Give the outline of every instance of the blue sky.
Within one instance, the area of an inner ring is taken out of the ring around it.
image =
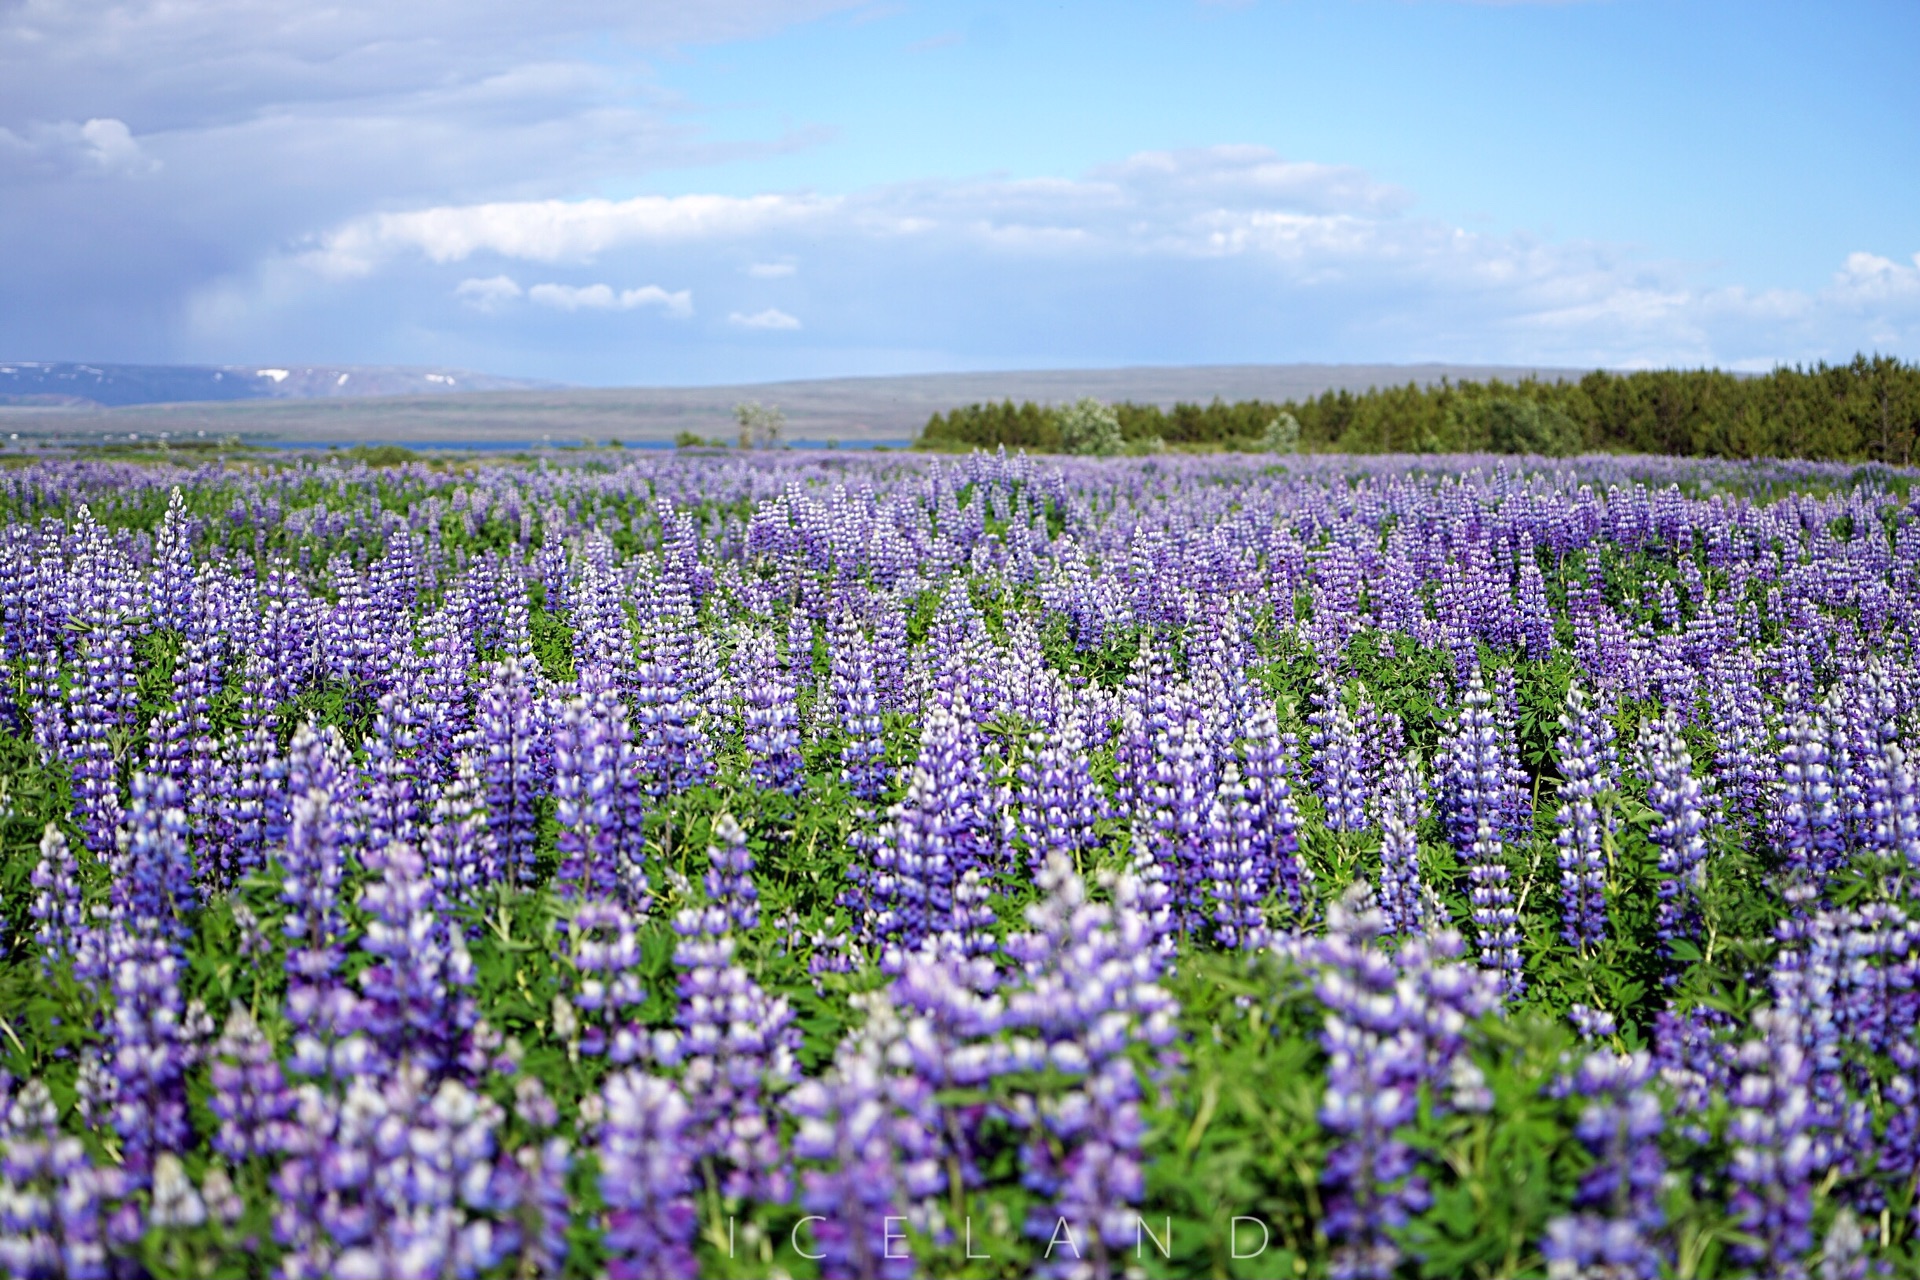
[[[1467,3],[1460,0],[1257,0],[1253,3],[956,4],[818,0],[560,0],[537,7],[496,0],[302,6],[265,0],[0,1],[0,356],[28,359],[446,364],[587,383],[686,383],[947,369],[1310,360],[1765,366],[1880,350],[1920,359],[1920,100],[1909,69],[1920,44],[1920,7],[1909,3]]]

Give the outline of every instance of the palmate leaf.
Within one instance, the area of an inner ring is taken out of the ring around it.
[[[1572,1137],[1567,1104],[1550,1098],[1548,1086],[1564,1066],[1569,1037],[1559,1026],[1534,1018],[1483,1024],[1488,1050],[1474,1056],[1494,1101],[1486,1113],[1442,1113],[1424,1107],[1420,1130],[1431,1180],[1433,1210],[1407,1229],[1405,1240],[1420,1260],[1420,1275],[1502,1276],[1532,1274],[1543,1269],[1535,1249],[1551,1216],[1567,1211],[1577,1174],[1589,1162]]]

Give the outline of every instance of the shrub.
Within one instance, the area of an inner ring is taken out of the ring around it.
[[[1100,456],[1110,456],[1120,453],[1124,444],[1119,418],[1113,407],[1091,397],[1083,397],[1071,404],[1055,410],[1063,448],[1069,453]]]
[[[1300,437],[1300,424],[1293,414],[1284,411],[1269,422],[1260,440],[1260,451],[1271,453],[1289,454],[1298,452]]]

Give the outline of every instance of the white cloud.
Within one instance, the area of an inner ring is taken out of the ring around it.
[[[842,202],[822,197],[692,195],[676,197],[645,196],[617,202],[607,200],[500,202],[469,206],[444,206],[405,213],[385,213],[354,221],[326,235],[304,260],[327,275],[363,275],[390,256],[413,251],[436,263],[459,262],[480,254],[545,263],[589,261],[610,250],[636,244],[738,238],[827,219]]]
[[[455,288],[454,295],[477,310],[495,314],[523,298],[540,306],[563,311],[628,311],[640,308],[655,308],[672,317],[683,318],[693,314],[691,290],[669,291],[655,284],[620,290],[602,282],[581,286],[554,283],[538,283],[524,289],[508,275],[497,276],[465,279]]]
[[[565,311],[592,310],[631,310],[641,307],[657,307],[669,315],[683,317],[692,314],[691,292],[687,290],[671,292],[654,285],[616,291],[609,285],[600,283],[584,286],[545,283],[532,286],[527,292],[528,299],[537,304]]]
[[[1865,252],[1854,252],[1848,256],[1834,279],[1833,289],[1836,295],[1848,302],[1859,305],[1893,302],[1920,302],[1920,252],[1912,256],[1913,267],[1905,266],[1885,257]]]
[[[896,347],[972,361],[1429,359],[1577,365],[1742,362],[1784,351],[1812,359],[1920,344],[1920,264],[1864,252],[1850,256],[1827,288],[1810,291],[1711,284],[1694,269],[1610,245],[1468,229],[1415,211],[1408,194],[1350,167],[1293,162],[1260,147],[1229,146],[1137,154],[1078,176],[898,183],[837,194],[694,195],[448,204],[345,220],[260,276],[282,291],[261,305],[284,308],[299,279],[311,295],[341,286],[403,292],[459,263],[480,266],[455,294],[482,309],[515,301],[509,263],[589,263],[643,279],[669,269],[687,285],[678,293],[591,283],[533,285],[522,297],[569,312],[652,307],[686,316],[697,288],[733,329],[794,330],[801,321],[752,294],[746,281],[780,280],[806,259],[808,328],[859,353]],[[688,327],[678,341],[697,344],[713,331]]]
[[[860,0],[558,0],[533,6],[512,0],[331,0],[316,7],[265,0],[0,0],[0,299],[33,298],[34,307],[0,307],[0,348],[63,350],[120,358],[272,359],[291,349],[337,349],[327,324],[376,359],[387,332],[424,333],[386,298],[366,314],[323,321],[312,307],[323,296],[360,306],[367,296],[338,288],[354,278],[382,287],[372,261],[294,262],[285,252],[370,212],[596,192],[662,172],[790,153],[816,144],[832,130],[809,117],[741,133],[664,83],[654,64],[700,59],[692,46],[756,39],[863,4]],[[415,298],[444,297],[462,275],[487,277],[504,268],[494,265],[416,284]],[[142,177],[140,200],[102,199],[101,185]],[[331,277],[317,289],[313,267],[323,264]]]
[[[111,173],[138,173],[151,172],[159,167],[159,163],[145,153],[124,121],[111,118],[90,119],[80,126],[79,132],[88,149],[89,160],[103,171]]]
[[[147,152],[126,123],[118,118],[93,118],[85,121],[35,122],[19,133],[0,126],[0,159],[44,176],[70,176],[97,174],[126,177],[152,174],[161,168],[160,161]]]
[[[0,82],[9,100],[67,104],[66,115],[107,114],[135,120],[162,103],[189,128],[273,104],[283,108],[418,93],[439,86],[478,84],[596,38],[609,53],[751,38],[857,6],[860,0],[563,0],[536,6],[505,0],[418,0],[398,5],[377,0],[335,0],[317,9],[251,0],[19,0],[0,8]]]
[[[798,330],[802,325],[797,318],[777,309],[771,307],[749,314],[736,311],[728,315],[729,322],[740,327],[759,330]]]
[[[617,202],[605,199],[513,201],[443,206],[357,218],[322,235],[303,261],[332,277],[362,275],[395,256],[416,254],[436,263],[460,262],[481,255],[544,263],[583,262],[631,246],[726,241],[744,243],[801,229],[883,236],[918,235],[942,230],[1018,252],[1101,246],[1206,254],[1242,251],[1262,236],[1275,246],[1302,235],[1327,245],[1351,238],[1356,220],[1389,221],[1410,197],[1349,167],[1284,161],[1264,147],[1223,146],[1185,151],[1141,153],[1078,179],[1054,178],[947,183],[923,182],[876,188],[849,197],[803,194],[643,196]],[[776,261],[749,266],[750,276],[785,275],[789,264]]]
[[[496,311],[523,296],[523,289],[512,279],[504,274],[485,278],[469,278],[461,281],[454,291],[455,296],[478,310],[489,312]]]

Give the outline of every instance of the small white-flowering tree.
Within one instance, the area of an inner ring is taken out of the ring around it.
[[[1118,416],[1113,407],[1091,397],[1083,397],[1073,403],[1054,410],[1064,449],[1069,453],[1100,456],[1110,456],[1122,452],[1124,441]]]
[[[757,400],[736,405],[735,414],[739,429],[739,445],[743,448],[771,448],[779,445],[784,426],[784,413],[776,406],[763,406]]]
[[[1267,425],[1261,439],[1261,448],[1263,452],[1291,454],[1298,451],[1301,427],[1296,418],[1289,412],[1283,411]]]

